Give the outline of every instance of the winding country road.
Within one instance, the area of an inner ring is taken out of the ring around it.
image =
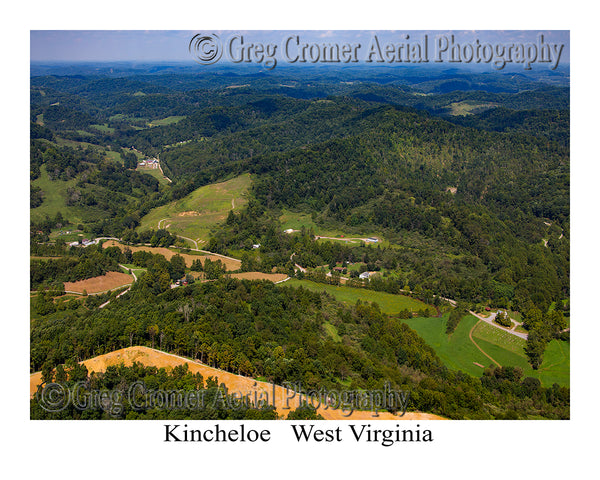
[[[376,243],[378,242],[373,242],[368,239],[370,238],[348,237],[349,238],[343,237],[335,237],[321,236],[315,235],[315,239],[324,239],[340,241],[348,242],[352,242],[361,241],[367,243]],[[373,237],[371,238],[375,238],[377,237]]]
[[[472,311],[469,311],[470,314],[483,321],[489,324],[506,332],[524,339],[527,340],[528,336],[526,333],[517,332],[513,329],[517,326],[521,324],[512,320],[515,325],[510,329],[502,326],[493,321],[497,314],[497,312],[491,313],[489,317],[484,317]]]
[[[190,238],[179,235],[175,235],[179,238],[181,238],[187,240],[191,242],[195,245],[195,248],[190,250],[201,251],[199,250],[198,250],[198,246],[197,241]]]
[[[135,282],[137,281],[137,277],[133,269],[130,269],[121,264],[119,264],[119,266],[129,271],[130,270]],[[116,296],[115,298],[118,298],[126,293],[131,289],[131,284],[128,288]],[[110,303],[110,299],[108,301],[100,305],[99,308],[103,308]],[[104,293],[106,292],[102,292],[100,293]],[[121,287],[116,287],[119,288]]]
[[[159,155],[157,154],[158,165],[158,169],[162,172],[161,173],[166,180],[170,183],[172,183],[172,180],[164,174],[164,172],[160,164]]]
[[[503,330],[508,333],[527,340],[528,336],[526,333],[517,332],[514,329],[521,324],[512,320],[514,326],[509,329],[498,324],[493,321],[497,314],[497,312],[491,313],[489,317],[482,316],[472,311],[469,311],[470,314],[496,328]],[[199,249],[198,246],[197,241],[180,235],[175,235],[179,238],[192,242],[195,246],[192,250],[233,260],[239,260],[236,259],[204,250]],[[348,238],[344,239],[320,236],[315,236],[315,238],[329,239],[350,241],[359,240],[363,241],[366,239],[358,238]],[[307,270],[292,260],[296,253],[295,252],[290,255],[290,261],[294,262],[295,268],[305,273]],[[457,302],[455,300],[437,295],[433,295],[450,303],[451,305],[456,306]],[[161,229],[161,223],[169,218],[165,218],[158,221],[158,228]],[[232,208],[234,205],[234,201],[232,198]],[[409,291],[408,293],[414,293]]]

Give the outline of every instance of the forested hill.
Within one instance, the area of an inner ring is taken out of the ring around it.
[[[241,171],[247,169],[258,175],[254,185],[254,196],[268,209],[300,209],[314,214],[319,222],[353,227],[367,231],[378,231],[405,249],[398,259],[411,282],[453,298],[513,298],[522,307],[531,301],[547,309],[553,299],[568,296],[569,166],[568,150],[558,143],[521,134],[501,134],[457,126],[439,119],[393,107],[380,107],[355,123],[360,133],[299,148],[257,156],[232,164]],[[548,233],[548,224],[562,233],[543,247],[543,239]]]
[[[198,188],[248,171],[253,174],[252,196],[273,223],[269,225],[256,217],[243,228],[246,239],[226,225],[215,230],[211,246],[220,251],[260,242],[263,232],[280,230],[277,219],[283,209],[308,214],[321,226],[334,225],[340,231],[373,231],[392,242],[397,263],[403,264],[403,278],[450,297],[508,299],[545,306],[569,294],[569,101],[568,72],[530,75],[488,75],[437,70],[425,73],[412,70],[346,72],[337,70],[299,73],[284,69],[274,74],[222,71],[204,77],[167,68],[142,75],[127,71],[118,77],[96,74],[33,77],[31,83],[32,159],[32,202],[41,212],[50,204],[48,192],[62,180],[66,208],[78,214],[77,223],[95,235],[126,236],[152,208],[182,198]],[[160,156],[161,167],[172,182],[160,185],[155,179],[132,169],[137,163],[134,153]],[[290,258],[289,245],[278,250],[278,259]]]
[[[449,369],[447,354],[411,330],[405,320],[433,315],[442,338],[450,341],[466,311],[506,310],[518,324],[512,333],[529,336],[524,348],[502,340],[512,354],[528,359],[533,369],[540,368],[547,343],[568,341],[570,281],[569,71],[487,74],[443,69],[281,69],[274,72],[223,69],[189,70],[163,65],[148,68],[79,66],[33,68],[30,109],[31,280],[32,296],[31,369],[47,372],[68,360],[88,358],[133,344],[153,346],[204,361],[218,368],[278,382],[299,381],[311,388],[373,389],[390,380],[394,387],[411,389],[415,408],[454,418],[569,418],[569,390],[556,384],[548,388],[509,365],[493,350],[489,357],[504,367],[488,368],[469,357],[466,365],[483,367],[481,379]],[[64,283],[124,269],[137,277],[129,291],[64,299]],[[385,312],[365,294],[384,292],[394,298],[408,292],[429,306],[413,313],[406,308]],[[296,278],[283,284],[229,278],[233,273],[254,278],[273,273]],[[322,285],[353,295],[348,304],[301,287],[320,289]],[[202,250],[235,258],[235,272],[216,261],[200,261]],[[101,237],[116,237],[127,249],[89,245]],[[198,255],[191,264],[176,252]]]

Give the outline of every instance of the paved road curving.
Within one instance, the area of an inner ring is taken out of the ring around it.
[[[517,336],[526,340],[529,336],[525,333],[517,332],[511,329],[502,326],[498,324],[493,321],[497,314],[497,312],[491,313],[489,317],[484,317],[472,311],[469,311],[470,314],[483,321],[510,334]]]

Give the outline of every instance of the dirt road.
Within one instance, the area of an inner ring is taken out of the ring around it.
[[[499,367],[502,366],[498,362],[489,355],[477,344],[473,338],[472,334],[474,330],[481,321],[481,318],[472,328],[469,333],[469,338],[479,351],[480,351],[488,358]]]

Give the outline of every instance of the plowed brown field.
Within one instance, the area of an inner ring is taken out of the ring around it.
[[[133,276],[124,273],[111,271],[104,275],[75,282],[64,282],[65,291],[72,292],[76,292],[82,294],[84,290],[89,294],[104,292],[110,290],[133,283]]]
[[[103,243],[104,248],[116,246],[123,250],[127,247],[133,252],[140,251],[147,251],[156,254],[161,254],[168,260],[178,253],[170,249],[162,247],[138,246],[130,246],[124,245],[114,240],[109,240]],[[213,261],[220,260],[226,267],[228,271],[237,270],[241,267],[241,261],[235,259],[227,258],[216,255],[205,255],[201,256],[197,255],[192,255],[183,253],[179,253],[184,258],[187,268],[191,266],[193,261],[199,259],[203,261],[207,258]]]
[[[251,272],[244,272],[242,273],[236,273],[229,275],[233,278],[253,280],[269,280],[273,282],[277,282],[285,279],[288,276],[284,274],[273,273]]]

